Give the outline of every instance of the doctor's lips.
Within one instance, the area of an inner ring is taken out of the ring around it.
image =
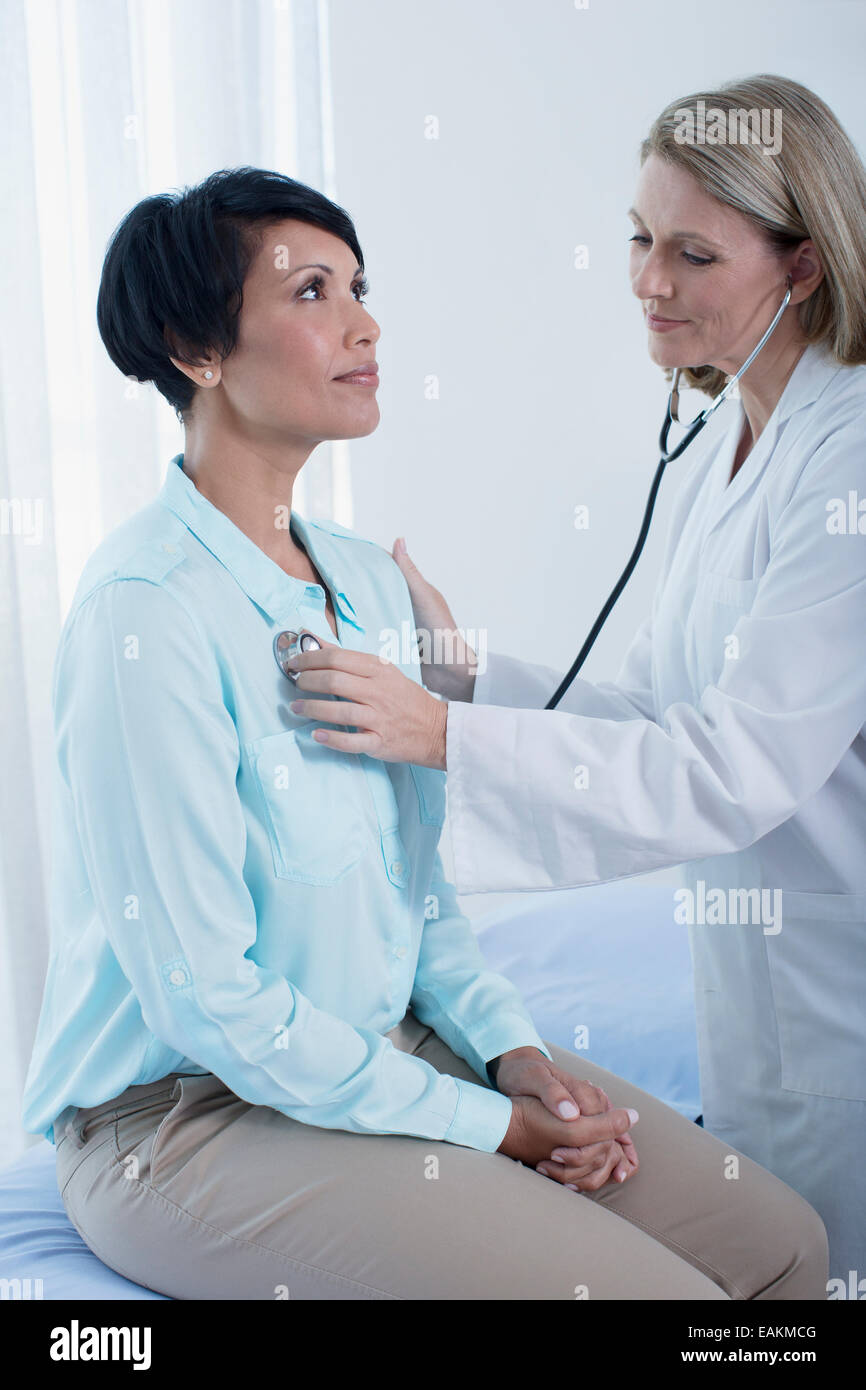
[[[362,364],[339,376],[333,378],[333,380],[361,386],[377,386],[379,382],[378,373],[378,366],[376,361],[371,361]]]
[[[648,327],[653,331],[660,332],[665,332],[676,328],[690,322],[687,320],[678,320],[655,315],[645,310],[645,314]]]

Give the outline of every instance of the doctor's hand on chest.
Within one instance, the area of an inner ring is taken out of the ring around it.
[[[423,577],[408,556],[403,542],[397,541],[393,553],[409,588],[419,643],[421,686],[384,658],[323,643],[321,649],[302,653],[289,664],[297,674],[296,685],[305,691],[330,694],[352,702],[350,709],[340,708],[340,723],[354,725],[360,733],[317,730],[313,737],[340,751],[362,753],[390,762],[407,762],[446,771],[447,705],[428,692],[432,691],[448,700],[472,701],[478,657],[456,626],[452,612],[441,593]],[[291,705],[293,711],[315,720],[338,723],[331,703],[300,697]]]
[[[356,734],[334,729],[316,729],[311,737],[339,751],[365,754],[387,762],[406,762],[445,771],[445,742],[447,706],[386,658],[323,642],[320,648],[298,653],[288,665],[297,673],[296,687],[304,693],[291,703],[292,711],[312,720],[356,727]],[[336,701],[313,698],[315,693],[338,697]]]

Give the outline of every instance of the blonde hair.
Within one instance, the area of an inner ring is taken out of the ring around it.
[[[825,275],[820,285],[798,306],[800,331],[809,343],[824,343],[841,365],[866,363],[866,170],[854,146],[830,108],[808,88],[780,76],[763,74],[675,100],[658,116],[640,148],[641,166],[652,153],[686,170],[710,196],[745,215],[762,233],[778,255],[807,239],[813,241]],[[753,130],[762,110],[781,118],[782,136],[778,153],[768,153],[757,140],[711,143],[684,138],[684,113],[689,109],[711,116],[721,111],[730,128],[749,119]],[[705,365],[682,370],[684,383],[715,396],[728,378],[720,369]]]

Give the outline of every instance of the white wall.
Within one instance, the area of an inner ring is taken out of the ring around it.
[[[369,307],[380,324],[381,424],[371,437],[351,444],[355,528],[388,547],[403,533],[415,562],[446,595],[460,625],[488,628],[489,647],[567,668],[631,551],[657,460],[656,439],[666,397],[664,377],[647,357],[640,310],[627,281],[627,251],[638,145],[659,109],[676,96],[752,73],[776,72],[806,83],[827,100],[862,151],[866,149],[866,104],[863,99],[866,5],[859,0],[729,3],[716,13],[674,0],[590,0],[587,10],[560,0],[330,0],[337,198],[355,218],[371,284]],[[649,540],[638,568],[582,672],[591,679],[611,678],[651,598],[679,467],[672,463],[664,479]],[[572,509],[579,501],[590,505],[590,530],[574,530]],[[589,247],[589,269],[573,269],[573,249],[579,242]],[[424,399],[428,373],[440,380],[439,400]],[[425,139],[425,117],[439,117],[439,140]],[[463,900],[467,912],[492,905],[488,897]]]

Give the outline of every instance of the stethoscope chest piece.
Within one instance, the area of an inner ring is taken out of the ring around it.
[[[288,663],[300,652],[321,648],[321,643],[313,633],[303,630],[299,632],[291,630],[283,630],[275,635],[273,646],[274,653],[277,664],[284,675],[296,682],[300,672],[293,671],[288,668]]]

